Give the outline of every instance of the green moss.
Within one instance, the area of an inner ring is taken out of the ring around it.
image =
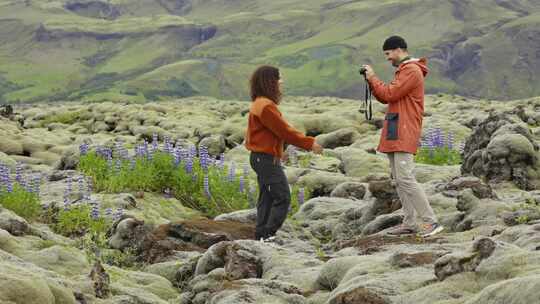
[[[76,111],[72,112],[67,112],[55,114],[47,117],[41,122],[42,126],[45,126],[52,123],[55,123],[72,124],[78,121],[80,117],[80,113],[79,111]]]

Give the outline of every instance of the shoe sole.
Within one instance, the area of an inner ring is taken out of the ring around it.
[[[423,238],[428,237],[433,236],[443,231],[444,229],[444,227],[442,226],[440,226],[438,227],[429,233],[422,235]]]

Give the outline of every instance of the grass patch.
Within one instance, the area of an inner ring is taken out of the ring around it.
[[[422,147],[418,151],[415,157],[415,162],[419,163],[435,165],[458,165],[462,163],[462,159],[459,151],[445,147],[430,148]]]
[[[41,204],[39,198],[39,196],[35,193],[30,192],[19,184],[17,183],[12,185],[12,189],[5,185],[0,185],[0,205],[3,207],[12,211],[16,214],[30,221],[35,219],[39,216],[41,209]]]
[[[415,157],[416,163],[421,163],[435,165],[457,165],[462,163],[462,159],[460,150],[460,147],[456,147],[454,143],[454,135],[450,132],[445,132],[440,128],[427,128],[421,142],[421,145]]]
[[[198,156],[195,149],[185,150],[178,148],[173,148],[166,140],[161,150],[159,144],[155,138],[152,145],[144,144],[138,145],[136,155],[129,156],[127,150],[120,145],[115,145],[115,151],[100,147],[97,151],[87,151],[82,147],[83,154],[79,163],[79,170],[92,179],[97,192],[116,193],[138,191],[161,193],[176,198],[185,206],[199,211],[208,216],[213,217],[220,214],[253,207],[258,193],[256,182],[250,178],[249,167],[244,167],[241,174],[238,174],[234,163],[225,164],[224,160],[213,159],[206,153],[204,148],[200,150]],[[292,210],[295,212],[300,204],[298,200],[299,194],[303,200],[309,198],[309,191],[292,186]],[[169,202],[161,202],[162,207],[166,207]]]

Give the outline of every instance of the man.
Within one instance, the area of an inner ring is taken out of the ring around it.
[[[404,219],[402,224],[392,229],[388,234],[398,236],[419,233],[424,237],[432,236],[442,231],[443,227],[439,224],[423,190],[416,180],[413,174],[414,162],[414,154],[416,154],[421,134],[424,109],[424,79],[428,72],[425,58],[419,59],[412,58],[407,51],[407,42],[399,36],[391,36],[384,42],[383,49],[386,58],[396,68],[394,80],[387,85],[376,76],[371,66],[365,65],[367,79],[373,94],[379,102],[388,105],[379,145],[377,151],[388,154],[391,170],[391,175],[397,187],[397,191],[403,207]],[[417,217],[422,220],[421,225],[417,225]]]

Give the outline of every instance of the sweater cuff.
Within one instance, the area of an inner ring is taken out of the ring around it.
[[[301,147],[302,148],[306,150],[311,151],[315,142],[315,138],[310,136],[307,136]]]

